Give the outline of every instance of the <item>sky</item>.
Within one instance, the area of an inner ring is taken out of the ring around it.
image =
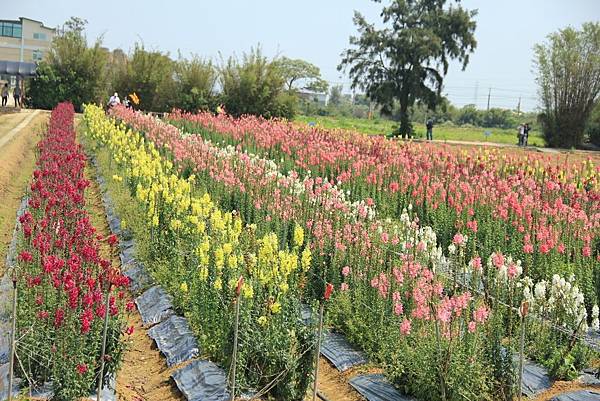
[[[129,51],[136,42],[142,42],[146,48],[168,52],[176,58],[179,51],[185,56],[195,54],[218,61],[233,54],[240,55],[259,43],[267,57],[284,56],[304,59],[320,67],[323,77],[332,84],[342,84],[344,92],[350,93],[349,78],[336,70],[341,53],[348,45],[348,38],[356,33],[352,20],[354,10],[361,12],[370,21],[378,21],[382,4],[367,0],[254,0],[185,1],[181,0],[111,0],[93,1],[71,0],[2,0],[0,19],[13,19],[25,17],[41,21],[47,26],[57,27],[73,15],[88,20],[87,33],[89,40],[102,36],[104,45],[110,49],[119,48]],[[461,0],[462,7],[478,10],[476,36],[478,44],[465,71],[455,62],[446,77],[443,91],[456,106],[475,103],[479,108],[486,108],[489,93],[491,107],[516,108],[521,97],[521,110],[532,111],[538,106],[533,61],[533,45],[544,41],[548,34],[569,25],[579,29],[583,22],[600,20],[600,0]]]

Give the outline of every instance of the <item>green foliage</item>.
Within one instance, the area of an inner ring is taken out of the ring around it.
[[[408,135],[412,134],[412,126],[409,119],[408,110],[416,101],[420,101],[433,109],[440,103],[443,79],[447,72],[450,60],[457,59],[465,68],[469,60],[469,53],[473,52],[476,46],[474,35],[476,24],[473,18],[477,12],[463,9],[460,5],[445,7],[447,0],[422,0],[416,1],[394,0],[380,12],[385,28],[379,29],[373,24],[368,23],[360,13],[355,12],[354,21],[360,35],[349,39],[351,48],[344,51],[342,61],[337,69],[349,69],[349,74],[352,80],[352,87],[364,89],[368,97],[381,105],[383,114],[391,114],[397,102],[399,105],[400,133]]]
[[[214,89],[217,78],[217,71],[212,62],[195,56],[188,60],[182,58],[177,62],[176,71],[177,92],[179,97],[176,103],[177,107],[183,110],[193,112],[200,110],[206,110],[210,108],[216,107],[215,100]]]
[[[293,116],[295,111],[295,97],[284,94],[285,78],[282,74],[277,61],[268,60],[262,53],[259,47],[244,54],[241,61],[234,57],[230,57],[220,69],[220,80],[223,99],[227,112],[235,116],[247,114],[260,115],[267,118],[274,117],[284,117],[289,118]]]
[[[286,57],[282,57],[275,62],[286,82],[287,90],[291,91],[297,87],[293,85],[302,82],[301,87],[299,88],[316,92],[326,92],[329,84],[321,78],[320,69],[316,66],[304,60],[298,59],[291,59]]]
[[[47,59],[40,63],[37,77],[31,80],[27,92],[30,99],[31,106],[37,108],[52,109],[58,102],[70,100],[80,112],[83,104],[96,102],[102,99],[106,81],[106,68],[108,56],[106,50],[102,48],[102,43],[99,38],[92,47],[88,47],[84,32],[84,28],[87,21],[73,17],[65,24],[66,28],[65,33],[54,38]]]
[[[582,30],[578,31],[570,27],[558,31],[549,35],[547,43],[535,45],[535,60],[538,72],[537,80],[543,107],[543,112],[540,116],[540,122],[549,146],[569,148],[580,146],[583,142],[586,124],[600,94],[600,23],[596,22],[583,23]]]
[[[340,85],[336,85],[338,86],[333,86],[330,91],[329,99],[329,103],[332,105],[336,106],[341,104],[342,100],[342,86]]]
[[[588,121],[586,129],[586,135],[589,141],[596,146],[600,146],[600,102],[598,102],[592,113],[592,115]]]
[[[123,97],[130,93],[135,92],[140,98],[140,108],[145,110],[158,111],[170,110],[176,103],[179,95],[177,92],[177,86],[174,79],[175,63],[167,54],[157,51],[147,51],[142,45],[136,44],[132,55],[128,57],[115,80],[113,91],[117,91]]]

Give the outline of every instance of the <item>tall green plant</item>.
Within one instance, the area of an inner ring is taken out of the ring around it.
[[[549,35],[547,43],[535,45],[535,63],[538,71],[537,80],[543,111],[539,118],[546,140],[550,146],[570,148],[580,146],[583,141],[586,124],[592,111],[600,96],[600,23],[594,22],[584,23],[580,31],[570,27],[558,31]]]

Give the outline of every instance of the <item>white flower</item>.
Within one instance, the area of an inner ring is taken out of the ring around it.
[[[546,283],[543,279],[535,285],[534,294],[535,292],[535,298],[545,300],[546,294]]]
[[[456,252],[456,248],[455,244],[451,244],[448,246],[448,250],[450,255],[454,255]]]
[[[592,319],[598,319],[600,316],[600,309],[597,304],[592,307],[592,313],[591,315]]]

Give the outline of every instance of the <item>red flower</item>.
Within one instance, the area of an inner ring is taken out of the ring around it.
[[[334,288],[333,284],[329,283],[328,282],[325,289],[324,298],[326,300],[328,300],[330,297],[332,293]]]
[[[65,315],[65,313],[63,309],[62,308],[58,308],[55,313],[55,315],[54,326],[57,328],[61,327],[64,321]]]
[[[88,368],[86,364],[78,364],[76,367],[77,372],[81,375],[84,375],[88,370]]]
[[[19,255],[19,260],[26,263],[31,262],[33,261],[33,257],[31,253],[29,251],[23,250]]]
[[[108,242],[111,246],[115,246],[113,245],[117,244],[118,240],[117,236],[114,233],[106,238]]]
[[[126,330],[125,333],[128,335],[132,335],[134,331],[134,327],[133,326],[129,326]]]

